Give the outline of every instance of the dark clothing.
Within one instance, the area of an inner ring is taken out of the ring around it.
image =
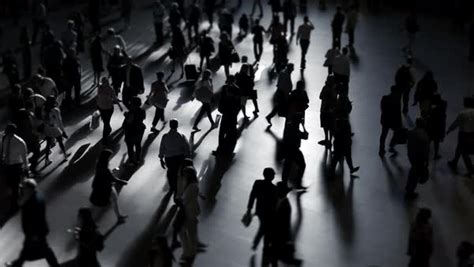
[[[422,102],[427,101],[431,101],[432,98],[434,94],[438,90],[438,86],[436,81],[432,79],[427,77],[424,77],[418,82],[414,97],[414,103],[417,103],[422,104]]]
[[[169,14],[169,23],[172,29],[175,27],[179,27],[181,23],[182,15],[178,9],[172,9]]]
[[[240,72],[235,75],[236,80],[236,84],[240,90],[242,96],[249,97],[251,97],[253,93],[254,83],[253,77],[245,73],[242,73]]]
[[[415,192],[418,181],[424,174],[427,170],[428,166],[428,162],[430,150],[430,143],[429,138],[425,130],[426,129],[418,128],[418,127],[408,132],[407,143],[407,151],[408,157],[411,167],[409,175],[406,186],[406,192],[410,194]]]
[[[104,71],[102,54],[103,50],[102,43],[100,37],[95,37],[91,44],[90,49],[90,55],[91,59],[92,67],[95,73],[99,74]]]
[[[296,5],[293,1],[294,0],[285,0],[285,2],[283,4],[283,15],[284,19],[285,33],[287,32],[288,28],[288,23],[290,23],[290,28],[292,35],[294,32],[295,18],[297,14],[297,10]]]
[[[66,95],[66,101],[72,101],[72,89],[74,89],[75,96],[75,100],[76,104],[80,104],[81,86],[81,67],[79,59],[74,55],[68,55],[65,59],[63,63],[63,81],[64,88]]]
[[[345,19],[345,18],[344,14],[337,12],[335,15],[331,24],[333,37],[333,46],[335,46],[340,47],[341,41],[341,37],[343,26]]]
[[[222,120],[220,125],[219,136],[219,142],[218,151],[222,150],[227,151],[227,149],[233,148],[237,139],[237,116],[240,111],[241,107],[240,93],[238,88],[234,85],[225,84],[223,89],[223,93],[220,100],[219,104],[218,109],[222,114]]]
[[[111,118],[113,114],[114,109],[113,108],[111,109],[99,109],[100,116],[102,120],[104,125],[103,130],[103,137],[102,139],[106,142],[112,130],[110,124]]]
[[[20,82],[19,74],[17,65],[16,60],[13,54],[8,54],[8,53],[3,56],[3,73],[7,76],[10,86],[12,86]]]
[[[125,63],[125,59],[124,55],[120,54],[116,55],[112,55],[109,59],[107,66],[108,71],[110,76],[112,80],[112,86],[114,89],[117,95],[120,91],[121,84],[124,82],[125,73],[124,75],[126,65]]]
[[[125,75],[124,79],[124,85],[122,95],[124,104],[129,108],[131,98],[140,94],[144,92],[144,81],[142,71],[139,66],[135,64],[131,64],[129,67],[125,67],[124,74]]]
[[[77,257],[76,260],[79,267],[100,267],[100,264],[97,258],[97,252],[102,250],[104,246],[104,239],[103,235],[94,228],[90,229],[80,229],[78,233],[78,240],[79,244]]]
[[[214,121],[212,117],[212,111],[211,107],[209,103],[202,103],[202,105],[197,117],[194,123],[194,127],[198,127],[197,126],[201,120],[204,115],[205,114],[206,114],[211,124],[214,124]]]
[[[445,136],[446,130],[446,119],[447,101],[440,99],[432,102],[430,111],[429,116],[427,122],[427,128],[428,134],[431,140],[436,141],[443,141]]]
[[[101,207],[107,206],[109,203],[112,191],[113,184],[116,179],[113,175],[110,170],[107,166],[97,166],[95,175],[92,184],[92,192],[90,198],[90,202],[96,206]]]
[[[288,103],[288,114],[290,119],[293,114],[303,114],[304,117],[305,110],[309,107],[309,99],[306,91],[301,89],[296,89],[292,91],[291,91],[289,96]]]
[[[405,65],[402,65],[397,71],[395,75],[395,85],[400,88],[403,106],[403,110],[405,113],[408,111],[409,99],[410,91],[414,84],[414,78],[412,74],[409,66]]]
[[[335,121],[334,132],[334,150],[333,157],[331,161],[332,166],[331,170],[334,171],[338,162],[342,162],[345,159],[348,165],[351,170],[354,168],[352,160],[352,136],[351,138],[352,133],[350,123],[348,119],[338,119]]]
[[[143,122],[145,120],[146,114],[144,110],[140,108],[131,110],[125,114],[125,119],[123,125],[125,136],[125,142],[127,146],[128,152],[129,161],[135,162],[141,160],[141,143],[146,126]]]
[[[170,191],[174,194],[178,193],[177,192],[178,178],[178,172],[186,156],[182,155],[178,155],[180,156],[166,157],[165,156],[165,161],[167,169],[167,175],[168,183],[170,187]]]
[[[380,123],[384,126],[394,130],[400,128],[402,124],[400,99],[398,95],[394,94],[390,94],[382,97],[380,105],[381,111],[381,118]]]
[[[411,227],[409,235],[408,251],[407,253],[410,257],[409,267],[430,267],[429,261],[433,250],[433,230],[431,224],[427,223],[422,224],[415,222]]]
[[[257,61],[261,59],[260,58],[263,52],[263,35],[265,31],[265,30],[261,25],[257,25],[252,28],[252,34],[254,35],[253,39],[254,47],[254,55]]]

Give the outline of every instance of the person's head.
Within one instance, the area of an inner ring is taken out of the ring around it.
[[[137,96],[135,96],[131,98],[131,107],[136,109],[141,107],[142,103],[141,99]]]
[[[304,16],[304,23],[308,23],[309,21],[309,17],[308,16]]]
[[[170,120],[170,124],[169,124],[171,129],[174,130],[176,130],[178,127],[179,123],[177,119],[174,118]]]
[[[91,230],[96,228],[96,224],[93,218],[92,213],[90,208],[86,207],[83,207],[78,210],[78,219],[81,229],[91,229]]]
[[[68,20],[67,23],[68,30],[69,28],[70,30],[74,28],[75,24],[73,20]]]
[[[112,155],[113,155],[113,151],[109,149],[106,149],[102,150],[99,156],[98,162],[97,165],[103,167],[108,167],[109,162]]]
[[[428,223],[431,217],[431,210],[427,208],[420,208],[416,216],[416,222],[419,224],[424,224]]]
[[[28,87],[27,87],[23,90],[23,94],[25,98],[27,98],[33,95],[34,95],[34,90],[32,88]]]
[[[277,192],[277,193],[280,198],[283,198],[287,196],[287,195],[291,190],[287,185],[287,183],[282,181],[281,181],[276,184]]]
[[[211,72],[209,69],[206,69],[203,73],[203,79],[207,80],[208,79],[210,78],[212,73]]]
[[[195,169],[193,167],[189,166],[188,167],[184,167],[182,170],[182,175],[185,177],[187,184],[192,183],[196,183],[198,182],[197,177],[197,173]]]
[[[275,177],[275,172],[273,168],[268,167],[264,169],[263,174],[265,180],[272,181]]]
[[[21,192],[23,196],[29,196],[33,194],[36,190],[37,186],[37,182],[33,179],[29,178],[30,179],[25,179],[21,184],[20,186]]]
[[[298,82],[297,80],[296,86],[296,90],[305,90],[305,82],[303,80],[299,80]]]
[[[108,86],[110,83],[108,77],[105,76],[101,78],[101,84],[105,86]]]
[[[165,72],[160,71],[156,73],[156,76],[158,80],[163,80],[165,74],[163,73]]]
[[[15,134],[17,130],[17,126],[13,123],[9,123],[6,127],[5,130],[5,134],[10,136]]]

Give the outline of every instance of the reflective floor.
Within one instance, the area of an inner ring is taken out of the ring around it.
[[[404,60],[401,50],[406,38],[400,28],[405,14],[387,9],[377,15],[369,13],[363,7],[359,18],[349,95],[353,105],[351,121],[354,134],[353,155],[355,164],[361,166],[358,177],[351,179],[347,168],[338,170],[338,179],[330,180],[323,175],[327,156],[318,142],[324,136],[319,124],[319,93],[324,83],[327,72],[323,65],[325,53],[331,42],[330,22],[334,13],[334,5],[322,12],[311,4],[308,13],[315,26],[308,54],[307,69],[302,73],[295,71],[292,77],[294,83],[301,78],[306,81],[310,104],[306,114],[306,126],[310,139],[303,142],[302,149],[307,165],[303,180],[309,191],[304,194],[289,193],[293,211],[292,217],[298,257],[304,260],[304,266],[350,267],[361,266],[399,267],[407,264],[407,238],[409,225],[419,207],[430,207],[433,212],[434,238],[435,245],[431,263],[435,267],[455,266],[455,247],[462,240],[474,240],[474,182],[465,177],[465,168],[461,166],[458,174],[452,173],[445,162],[453,155],[457,134],[448,135],[441,147],[442,159],[430,163],[432,177],[428,183],[419,187],[420,199],[410,203],[404,201],[403,196],[408,167],[405,147],[400,145],[398,157],[381,160],[378,155],[379,119],[379,100],[389,91],[395,71]],[[263,167],[272,166],[281,174],[281,165],[276,159],[276,145],[283,132],[284,119],[275,117],[271,133],[265,131],[267,124],[264,117],[271,109],[271,101],[276,81],[267,74],[272,61],[272,49],[267,40],[259,67],[256,84],[261,114],[242,129],[233,158],[227,162],[217,162],[210,152],[216,148],[218,129],[211,130],[206,118],[201,123],[202,132],[191,134],[191,126],[201,104],[191,100],[190,93],[178,79],[179,71],[170,80],[172,89],[165,117],[176,117],[181,123],[180,130],[188,136],[195,148],[194,161],[200,177],[201,203],[202,212],[199,227],[200,240],[208,245],[207,252],[198,254],[193,266],[260,266],[261,246],[253,253],[251,243],[257,228],[256,220],[247,229],[239,222],[246,209],[248,195],[254,180],[261,177]],[[150,136],[148,127],[144,140],[145,164],[135,170],[122,164],[127,158],[122,136],[117,134],[111,167],[119,167],[118,175],[131,181],[120,191],[120,204],[129,219],[112,233],[100,255],[101,265],[113,267],[146,266],[152,236],[158,233],[171,234],[169,224],[176,210],[166,194],[167,189],[165,171],[159,166],[158,151],[162,133]],[[99,151],[102,126],[90,131],[89,124],[95,105],[88,59],[84,56],[84,104],[76,111],[64,116],[70,138],[65,144],[72,155],[69,161],[63,163],[61,154],[54,148],[54,163],[41,171],[43,177],[39,187],[47,197],[50,244],[61,262],[67,262],[75,257],[76,245],[68,229],[74,227],[77,209],[89,203],[92,176]],[[433,71],[442,95],[448,102],[448,123],[452,122],[461,108],[463,96],[474,94],[474,65],[467,63],[467,34],[451,32],[449,20],[423,15],[420,20],[422,30],[415,42],[415,70],[417,79],[428,69]],[[152,47],[154,35],[150,10],[143,0],[138,2],[132,20],[132,27],[122,33],[129,44],[128,51],[143,68],[148,89],[156,71],[163,70],[168,74],[170,61],[164,55],[168,49],[168,44],[158,48]],[[22,245],[20,216],[16,215],[0,231],[0,263],[15,259]],[[252,36],[235,41],[238,52],[253,61]],[[115,217],[111,209],[98,214],[100,230],[105,231],[114,225]],[[299,67],[300,51],[293,38],[289,58]],[[412,107],[403,121],[408,128],[412,127],[419,109]],[[121,126],[124,115],[116,108],[112,121],[113,131]],[[216,88],[223,84],[224,74],[222,68],[213,76]],[[198,65],[199,59],[195,49],[186,62]],[[251,0],[246,2],[236,14],[236,21],[241,12],[249,12]],[[148,109],[146,122],[149,127],[155,110]],[[45,262],[37,261],[24,266],[46,266]],[[269,25],[269,8],[263,19],[263,25]],[[217,40],[218,30],[215,25],[210,34]],[[173,253],[178,260],[182,250],[176,249]],[[240,63],[232,67],[233,73],[240,68]],[[248,110],[253,112],[253,106],[248,102]],[[201,27],[209,27],[206,20]],[[303,22],[300,15],[296,24]],[[344,35],[343,44],[348,42]]]

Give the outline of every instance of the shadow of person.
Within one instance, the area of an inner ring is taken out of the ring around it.
[[[352,46],[347,47],[349,48],[349,57],[353,65],[358,65],[360,63],[360,59],[354,47]]]
[[[216,128],[211,126],[202,136],[195,142],[195,136],[197,132],[198,131],[195,131],[191,132],[190,139],[190,143],[192,152],[195,152],[199,146],[203,143],[204,139]]]
[[[283,142],[282,138],[278,137],[273,131],[270,127],[267,127],[265,131],[267,133],[272,137],[273,137],[276,143],[276,147],[275,160],[277,163],[281,162],[282,159],[283,161],[284,155]]]

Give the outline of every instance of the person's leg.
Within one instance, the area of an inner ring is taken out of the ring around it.
[[[125,138],[125,142],[127,147],[128,158],[128,162],[133,162],[134,158],[135,158],[134,147],[134,143],[130,140],[129,139],[131,138],[126,136]]]
[[[169,158],[165,158],[166,165],[168,169],[167,174],[168,182],[170,187],[170,191],[175,194],[177,190],[177,186],[178,172],[181,162],[182,161],[180,157],[167,157]]]
[[[434,159],[437,159],[441,157],[440,153],[439,155],[440,142],[439,140],[435,140],[433,141],[434,145]]]
[[[354,34],[355,36],[355,29],[349,29],[348,32],[349,41],[349,45],[351,48],[354,44],[355,38]]]
[[[63,140],[62,136],[58,136],[60,137],[56,137],[56,140],[58,143],[62,152],[67,159],[68,156]]]
[[[230,74],[230,66],[227,64],[224,65],[224,69],[226,77],[227,78],[228,78]]]
[[[462,157],[466,168],[467,169],[469,174],[473,174],[474,172],[474,171],[471,159],[469,153],[468,153],[464,151],[461,154]]]
[[[49,156],[51,152],[52,145],[53,139],[52,137],[46,137],[46,141],[45,156],[45,166],[49,165],[51,162]]]
[[[406,113],[408,112],[409,102],[410,90],[410,86],[409,88],[408,86],[403,89],[402,96],[403,112]]]
[[[110,123],[113,112],[113,109],[107,110],[103,110],[99,109],[99,111],[101,115],[104,126],[103,131],[103,140],[107,140],[112,130],[111,127]]]
[[[251,99],[254,106],[254,114],[258,113],[259,112],[259,108],[258,104],[257,97],[255,94]]]
[[[295,26],[294,28],[295,24],[295,17],[293,17],[290,19],[291,31],[292,36],[295,32],[294,30]]]
[[[261,56],[263,53],[263,41],[259,41],[261,42],[258,42],[257,47],[258,45],[258,58],[260,61]]]
[[[81,91],[81,78],[80,76],[76,78],[74,82],[75,101],[76,105],[80,105]]]
[[[296,155],[295,162],[296,162],[298,167],[298,171],[295,178],[295,185],[298,187],[302,187],[302,179],[306,168],[306,164],[303,153],[300,151],[299,149]]]
[[[190,218],[187,222],[187,230],[189,246],[189,254],[193,256],[197,254],[198,242],[198,234],[197,230],[198,222],[197,218]]]
[[[455,150],[455,154],[453,158],[449,163],[452,168],[456,168],[460,157],[461,157],[462,151],[465,144],[464,138],[465,140],[465,138],[462,132],[459,132],[458,135],[458,140],[457,145]]]
[[[52,249],[48,246],[46,249],[45,254],[45,259],[50,267],[60,267],[60,265]],[[47,244],[46,241],[45,243]]]
[[[204,115],[205,111],[205,105],[203,102],[202,105],[198,114],[193,125],[193,129],[198,129],[198,125],[201,120],[203,115]]]
[[[161,117],[161,110],[160,108],[155,106],[155,112],[152,122],[152,129],[155,128],[159,121]]]
[[[415,193],[418,182],[418,176],[417,178],[418,172],[418,166],[412,163],[411,166],[406,184],[405,189],[405,194],[408,196],[413,196]]]
[[[142,142],[144,131],[145,130],[141,130],[141,131],[137,136],[134,143],[135,149],[135,162],[141,162],[142,158]]]
[[[126,215],[123,215],[120,209],[120,207],[118,203],[118,194],[114,186],[112,186],[112,188],[110,196],[110,202],[112,206],[114,212],[117,218],[118,221],[123,220]]]
[[[258,46],[258,42],[253,41],[253,46],[254,56],[256,61],[259,61]]]
[[[386,126],[382,125],[382,129],[381,134],[379,140],[379,155],[382,157],[385,152],[385,146],[386,138],[388,134],[388,132],[390,128]]]
[[[265,227],[262,216],[257,214],[257,216],[259,219],[259,226],[253,241],[252,245],[252,249],[254,249],[255,251],[256,248],[260,242],[260,241],[264,235]]]

